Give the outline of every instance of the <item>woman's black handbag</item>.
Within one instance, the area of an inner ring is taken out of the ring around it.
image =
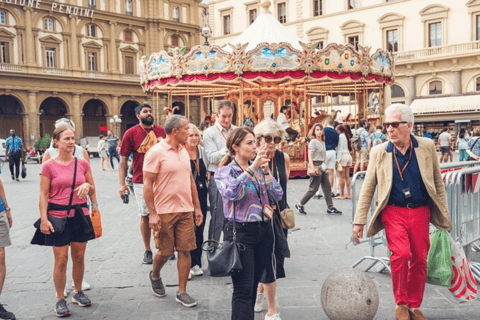
[[[26,167],[24,162],[22,160],[22,166],[21,175],[22,179],[25,179],[27,175],[27,172]]]
[[[228,241],[226,240],[221,243],[215,240],[207,240],[202,245],[203,250],[206,251],[208,264],[208,274],[213,277],[224,277],[239,273],[243,269],[240,257],[240,251],[246,250],[245,249],[244,245],[237,242],[236,239],[235,214],[235,202],[232,207],[233,213],[233,241]]]

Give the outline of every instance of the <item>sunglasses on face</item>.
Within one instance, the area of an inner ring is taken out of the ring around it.
[[[278,136],[274,137],[274,138],[270,136],[265,136],[264,139],[266,143],[271,143],[272,141],[272,139],[275,144],[279,144],[282,140],[282,138]]]
[[[391,125],[394,128],[398,128],[400,124],[406,124],[409,122],[405,121],[401,121],[397,122],[385,122],[384,125],[387,130]]]

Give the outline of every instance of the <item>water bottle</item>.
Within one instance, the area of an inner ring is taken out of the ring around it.
[[[129,202],[129,194],[130,194],[128,190],[127,189],[124,193],[123,203],[126,204],[130,203]]]

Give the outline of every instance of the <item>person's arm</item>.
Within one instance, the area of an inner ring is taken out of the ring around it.
[[[51,180],[43,174],[40,174],[40,193],[39,204],[40,216],[41,220],[40,231],[45,234],[50,234],[55,231],[47,216],[48,201],[48,197],[50,189]]]
[[[195,223],[197,227],[201,225],[203,221],[204,218],[202,213],[200,204],[198,196],[198,193],[195,182],[192,175],[190,175],[190,180],[192,197],[194,208]]]
[[[214,165],[218,165],[223,157],[225,156],[227,152],[227,148],[221,148],[219,151],[215,142],[214,135],[211,131],[212,130],[207,130],[204,134],[204,144],[205,152],[208,158],[209,163]]]
[[[6,195],[2,181],[0,177],[0,197],[3,201],[4,204],[7,209],[6,211],[6,215],[8,220],[9,226],[11,229],[13,222],[13,220],[11,214],[11,210],[8,204],[8,202],[6,198]]]
[[[125,195],[125,191],[129,189],[126,185],[125,179],[127,174],[128,162],[128,156],[124,156],[122,155],[120,159],[119,168],[118,173],[119,171],[119,193],[121,198],[124,199]]]
[[[289,179],[290,175],[290,158],[288,154],[284,152],[285,165],[287,180]]]
[[[50,159],[50,155],[48,151],[48,150],[44,152],[42,160],[42,163],[44,163]]]
[[[19,137],[20,141],[20,151],[21,157],[23,160],[24,155],[23,146],[23,142]]]
[[[90,157],[87,150],[84,148],[82,148],[83,155],[85,160],[90,164]]]
[[[10,145],[6,144],[5,151],[5,155],[7,158],[9,151],[9,146]]]
[[[161,221],[159,216],[156,211],[154,203],[154,198],[153,185],[157,178],[158,173],[154,173],[145,171],[143,171],[143,191],[144,199],[148,209],[149,215],[149,225],[151,229],[158,232],[161,228]]]
[[[308,147],[308,163],[313,172],[315,169],[313,162],[313,155],[316,149],[315,146],[314,139],[312,139],[309,144]]]

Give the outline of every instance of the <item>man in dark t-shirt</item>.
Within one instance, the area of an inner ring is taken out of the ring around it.
[[[125,179],[127,174],[128,157],[133,154],[132,168],[133,170],[133,183],[135,196],[139,209],[139,213],[141,218],[140,225],[140,229],[145,248],[143,264],[153,264],[152,252],[150,244],[151,234],[151,230],[149,224],[149,213],[143,197],[143,165],[146,152],[154,145],[163,138],[165,138],[165,133],[164,128],[153,124],[154,120],[152,113],[152,108],[149,104],[145,103],[136,107],[135,111],[139,124],[127,130],[124,135],[122,140],[120,152],[121,158],[119,166],[119,178],[120,182],[119,191],[122,200],[125,196],[125,192],[128,190]]]

